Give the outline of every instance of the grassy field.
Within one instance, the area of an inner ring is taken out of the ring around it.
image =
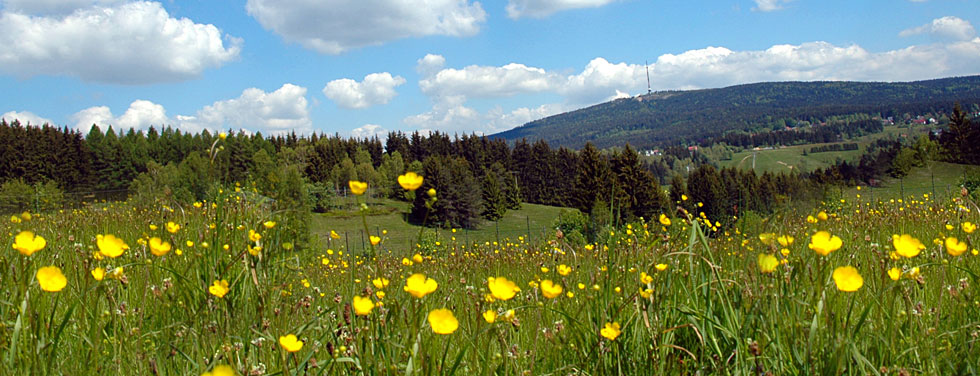
[[[432,233],[443,242],[456,242],[464,244],[479,242],[513,240],[530,235],[531,239],[549,235],[554,231],[553,225],[562,210],[574,210],[557,207],[524,203],[520,210],[509,210],[502,219],[496,222],[486,221],[476,229],[426,229],[426,233]],[[386,249],[401,254],[412,248],[416,241],[421,227],[410,223],[405,219],[410,211],[410,203],[396,200],[378,200],[373,205],[379,213],[367,216],[371,235],[384,235]],[[360,251],[368,247],[360,217],[356,211],[339,211],[326,214],[315,214],[311,224],[311,234],[328,246],[350,245],[351,250]],[[329,239],[331,230],[339,234],[342,239]]]
[[[225,191],[203,203],[155,205],[137,202],[110,203],[67,211],[14,216],[0,224],[11,246],[0,257],[0,368],[2,374],[63,375],[127,374],[152,375],[299,375],[422,374],[426,375],[763,374],[977,374],[980,355],[980,260],[975,225],[980,219],[975,202],[920,197],[871,207],[853,200],[831,201],[803,212],[764,217],[748,216],[729,229],[710,230],[709,219],[672,217],[602,230],[596,244],[574,244],[556,236],[465,245],[451,240],[415,247],[398,244],[416,235],[416,228],[400,225],[396,214],[365,217],[369,226],[388,229],[376,254],[336,243],[304,245],[289,236],[296,225],[245,194]],[[558,209],[527,205],[505,222],[518,230],[532,214],[544,224]],[[357,229],[363,219],[318,217],[313,227],[320,237],[330,227]]]

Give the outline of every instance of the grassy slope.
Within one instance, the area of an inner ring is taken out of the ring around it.
[[[518,236],[526,236],[529,228],[532,238],[541,236],[542,232],[549,231],[563,208],[525,203],[520,210],[509,210],[498,223],[486,221],[476,229],[467,230],[457,229],[455,234],[451,229],[433,229],[429,231],[438,231],[440,238],[447,242],[451,241],[454,235],[459,242],[478,242],[496,241],[498,231],[501,240],[508,238],[516,240]],[[404,217],[410,210],[409,203],[391,200],[382,200],[371,207],[383,207],[393,211],[386,213],[367,216],[368,227],[373,235],[388,230],[383,246],[393,252],[400,253],[412,247],[421,227],[407,222]],[[362,235],[363,225],[355,210],[314,215],[311,225],[311,231],[314,238],[327,242],[339,242],[338,246],[344,244],[346,236],[352,250],[362,249]],[[342,237],[338,240],[329,240],[330,230],[336,231]]]

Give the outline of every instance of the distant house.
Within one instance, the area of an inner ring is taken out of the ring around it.
[[[688,149],[690,151],[696,151],[698,150],[698,146],[694,145],[696,146],[689,146]]]

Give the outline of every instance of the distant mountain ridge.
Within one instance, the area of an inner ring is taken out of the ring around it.
[[[519,127],[490,136],[504,138],[510,141],[526,138],[530,141],[545,140],[551,145],[581,148],[588,141],[601,148],[627,144],[642,148],[694,143],[734,131],[755,132],[769,127],[784,119],[806,121],[822,119],[832,116],[859,113],[871,113],[898,117],[908,113],[950,112],[955,102],[961,103],[965,110],[980,102],[980,75],[909,82],[859,82],[837,81],[805,82],[769,82],[738,85],[725,88],[659,92],[615,100],[533,121]]]

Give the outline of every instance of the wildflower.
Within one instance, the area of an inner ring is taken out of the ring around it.
[[[856,269],[851,266],[843,266],[835,269],[832,276],[837,286],[840,291],[849,292],[857,291],[859,289],[863,286],[863,279]]]
[[[828,218],[828,214],[824,211],[822,211],[817,214],[817,218],[822,221],[826,221]]]
[[[758,237],[761,242],[766,245],[771,245],[773,240],[776,236],[776,234],[774,233],[762,233],[758,235]]]
[[[812,224],[817,223],[818,221],[814,216],[810,215],[808,215],[806,219],[806,222]]]
[[[681,200],[683,201],[687,201],[688,200],[688,196],[686,194],[682,194],[681,196]]]
[[[502,320],[509,322],[513,321],[516,317],[515,312],[513,309],[508,309],[503,315]]]
[[[430,278],[426,278],[425,274],[417,273],[407,278],[404,290],[417,298],[421,298],[428,294],[433,292],[437,289],[438,285],[436,281]]]
[[[369,315],[371,311],[375,308],[375,305],[371,299],[369,298],[358,296],[354,296],[353,301],[353,306],[354,310],[357,315],[364,316]]]
[[[381,238],[377,236],[371,235],[370,237],[369,235],[369,240],[371,244],[371,245],[375,246],[379,244],[381,242]]]
[[[150,224],[149,227],[150,230],[152,231],[156,231],[158,228],[158,226],[154,224]]]
[[[966,251],[968,247],[967,243],[958,241],[955,237],[948,237],[945,241],[946,250],[950,255],[955,257],[960,255]]]
[[[600,331],[601,336],[605,337],[611,341],[616,339],[621,333],[621,328],[618,322],[609,323],[607,322],[604,327]]]
[[[893,235],[893,242],[894,248],[897,254],[903,257],[910,258],[917,256],[925,247],[919,240],[907,234],[900,235]]]
[[[251,229],[250,228],[248,235],[249,240],[253,242],[258,242],[262,238],[261,234]]]
[[[661,263],[655,265],[655,269],[659,271],[663,271],[667,269],[668,265],[663,263]]]
[[[758,256],[758,261],[757,261],[759,268],[762,273],[771,273],[775,271],[779,264],[779,260],[774,256],[769,254],[761,253]]]
[[[895,267],[894,267],[890,269],[889,268],[888,275],[891,279],[896,281],[900,279],[902,272],[899,268]]]
[[[433,310],[429,313],[427,319],[433,331],[437,334],[450,334],[458,329],[458,321],[453,314],[451,310],[445,308]]]
[[[16,237],[12,247],[23,255],[28,256],[42,249],[46,246],[46,241],[42,236],[36,236],[32,231],[21,231]]]
[[[550,280],[543,280],[540,284],[541,291],[543,296],[550,299],[560,296],[563,290],[561,284],[555,284]]]
[[[275,227],[277,223],[274,221],[267,221],[263,223],[263,226],[267,229],[271,229]]]
[[[292,334],[287,334],[289,335],[279,337],[279,343],[282,348],[289,352],[296,352],[302,349],[304,342],[297,339],[296,335]]]
[[[99,281],[103,280],[106,274],[105,268],[99,267],[94,269],[91,272],[91,274],[95,280]]]
[[[427,194],[430,198],[434,198],[436,196],[437,192],[434,188],[430,188],[427,192]]]
[[[340,239],[340,236],[336,231],[332,230],[330,232],[330,236],[331,238],[337,240],[335,239]]]
[[[379,277],[373,280],[372,281],[373,285],[379,290],[384,288],[388,286],[390,281],[388,279],[381,277]]]
[[[55,266],[48,266],[46,267],[41,267],[36,273],[36,277],[40,286],[43,291],[52,292],[57,292],[62,290],[67,284],[67,280],[59,267]]]
[[[228,134],[225,132],[220,132],[218,135],[219,139],[224,140],[227,138]]]
[[[649,284],[653,282],[653,277],[645,272],[641,272],[640,279],[641,283],[645,284]]]
[[[669,226],[671,225],[671,221],[669,217],[668,217],[664,214],[660,214],[659,221],[663,226]]]
[[[403,189],[411,191],[415,191],[422,185],[423,181],[423,177],[418,175],[414,172],[408,172],[397,177],[397,179],[399,184]]]
[[[349,180],[349,187],[351,191],[354,195],[362,195],[366,190],[368,186],[367,182],[362,182],[354,180]]]
[[[503,277],[488,277],[488,287],[493,297],[500,300],[508,300],[514,297],[520,290],[515,283]]]
[[[414,263],[421,263],[423,262],[423,258],[420,253],[416,253],[413,257],[412,259]]]
[[[106,257],[115,258],[120,256],[126,250],[130,248],[123,240],[111,235],[97,235],[97,245],[101,254]]]
[[[171,250],[171,243],[162,241],[159,237],[152,237],[149,241],[149,247],[152,254],[156,256],[163,256]]]
[[[970,223],[972,222],[963,222],[961,225],[962,230],[968,234],[972,233],[973,232],[977,229],[977,225]]]
[[[564,264],[560,264],[557,268],[557,270],[558,274],[562,276],[566,276],[571,273],[572,269],[572,268]]]
[[[842,241],[839,237],[831,235],[828,231],[819,231],[811,237],[811,241],[808,246],[817,253],[822,256],[827,256],[832,252],[838,250],[842,245]]]
[[[235,376],[236,373],[232,367],[228,365],[218,365],[213,368],[212,371],[203,373],[201,376]]]
[[[482,315],[483,319],[488,323],[494,323],[498,314],[495,311],[491,310],[486,310]]]
[[[185,243],[185,244],[188,248],[192,248],[194,246],[194,242],[190,240],[187,240]]]
[[[255,246],[247,245],[247,251],[250,255],[254,257],[258,257],[262,250],[262,246]]]
[[[778,243],[782,246],[784,247],[788,247],[793,244],[795,238],[789,235],[782,235],[777,238]]]
[[[213,295],[219,297],[217,298],[222,298],[230,291],[227,280],[221,279],[223,280],[215,280],[212,286],[209,287],[208,291]]]
[[[115,267],[110,273],[109,271],[108,277],[112,279],[121,280],[125,277],[123,267]]]
[[[920,268],[918,267],[912,267],[908,272],[908,278],[911,279],[916,279],[919,277],[920,273]]]
[[[32,218],[31,212],[25,211],[21,213],[21,219],[25,221],[30,221]]]
[[[180,226],[180,225],[175,223],[171,221],[167,223],[165,227],[166,227],[167,231],[171,233],[175,233],[179,231],[181,227]]]

